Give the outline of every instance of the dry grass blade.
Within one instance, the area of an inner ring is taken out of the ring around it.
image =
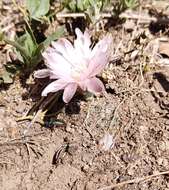
[[[147,24],[151,22],[156,22],[158,21],[159,23],[168,24],[169,22],[169,18],[167,17],[163,18],[159,18],[157,19],[156,17],[147,15],[141,15],[141,18],[139,14],[140,13],[135,12],[131,13],[124,12],[119,15],[119,17],[122,19],[127,19],[140,20],[140,23],[147,23]],[[59,13],[57,14],[56,15],[57,19],[66,18],[73,18],[84,17],[84,18],[86,17],[85,13]],[[109,13],[102,13],[101,15],[100,13],[100,18],[111,18],[113,15]]]
[[[123,186],[128,184],[137,183],[142,182],[140,181],[151,180],[153,178],[157,177],[161,175],[164,175],[169,174],[169,171],[164,171],[166,172],[162,172],[147,176],[143,177],[137,178],[130,180],[115,184],[105,187],[97,189],[100,190],[111,190],[113,188]]]

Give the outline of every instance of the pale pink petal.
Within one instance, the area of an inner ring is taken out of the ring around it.
[[[71,69],[72,67],[63,56],[57,53],[53,52],[50,53],[44,52],[43,55],[46,61],[46,64],[48,68],[50,68],[52,75],[55,76],[53,75],[57,76],[55,78],[60,78],[64,77],[68,79],[71,73]],[[51,77],[53,78],[55,77]]]
[[[59,40],[56,42],[52,42],[53,47],[54,47],[56,52],[62,55],[63,58],[64,56],[64,59],[72,66],[76,66],[74,65],[79,64],[79,62],[81,62],[83,57],[81,56],[83,56],[82,53],[83,55],[81,48],[78,47],[76,50],[69,41],[63,38],[64,39]]]
[[[84,81],[80,81],[79,84],[80,88],[84,91],[85,91],[87,90],[85,78]]]
[[[56,49],[54,50],[57,51],[59,53],[69,61],[71,61],[72,55],[74,53],[74,49],[71,43],[66,39],[63,38],[61,39],[56,42],[52,42],[52,46]]]
[[[108,57],[105,53],[99,52],[90,60],[88,68],[88,76],[93,77],[100,73],[106,66],[108,63],[109,58]]]
[[[101,144],[102,149],[106,151],[110,150],[113,146],[114,140],[113,141],[113,136],[108,133],[106,133],[103,138],[99,141],[100,146]]]
[[[52,79],[58,79],[50,84],[42,91],[42,96],[46,96],[49,92],[55,92],[64,89],[63,99],[66,103],[70,101],[77,90],[78,86],[83,90],[87,90],[91,92],[96,94],[105,91],[104,86],[102,82],[98,79],[95,76],[101,72],[108,63],[110,54],[110,50],[111,39],[108,35],[95,45],[92,51],[90,47],[91,43],[89,31],[85,31],[83,34],[79,29],[76,29],[75,32],[77,36],[76,40],[74,42],[74,48],[71,42],[65,39],[61,39],[56,42],[52,42],[52,46],[48,47],[42,54],[46,62],[45,62],[48,69],[40,71],[35,72],[35,77],[43,78],[48,76]]]
[[[52,92],[56,92],[65,88],[68,83],[61,79],[59,79],[49,84],[42,92],[42,96],[47,96],[48,93]]]
[[[51,70],[50,77],[50,79],[56,79],[63,78],[61,76],[56,74],[53,70]]]
[[[84,34],[80,31],[81,30],[77,28],[76,27],[75,32],[77,36],[76,40],[74,42],[75,52],[76,50],[77,56],[81,56],[82,58],[84,57],[86,58],[90,56],[91,52],[90,46],[91,44],[90,36],[87,30],[86,30]]]
[[[72,98],[76,92],[78,85],[75,83],[71,83],[67,85],[64,90],[63,97],[63,101],[66,103],[68,103]]]
[[[48,69],[44,69],[36,71],[35,70],[34,77],[37,78],[45,78],[50,76],[50,70]]]
[[[46,51],[42,53],[42,54],[46,61],[47,65],[48,66],[52,69],[56,69],[54,68],[58,66],[56,65],[60,65],[59,64],[64,66],[65,67],[71,68],[71,66],[69,62],[69,61],[66,60],[62,55],[57,52],[53,51],[49,52]]]
[[[92,56],[93,56],[99,51],[100,52],[107,53],[107,52],[111,45],[112,41],[112,36],[110,35],[106,35],[105,37],[96,44],[92,51]]]
[[[55,51],[55,49],[54,48],[49,46],[44,52],[48,54],[56,52]],[[43,55],[43,53],[41,54]],[[45,56],[43,56],[43,57],[44,57]]]
[[[95,77],[92,78],[87,80],[86,83],[87,90],[95,94],[104,92],[105,90],[104,86],[101,80]]]
[[[90,77],[92,77],[100,73],[105,67],[108,63],[109,62],[110,52],[110,45],[112,41],[112,38],[109,36],[107,36],[99,42],[98,43],[94,48],[92,52],[92,56],[88,67],[88,73]]]
[[[91,37],[87,28],[84,33],[85,41],[86,46],[90,47],[91,43],[91,38],[90,40]]]
[[[60,39],[58,41],[54,42],[52,42],[52,45],[56,50],[57,51],[63,54],[64,54],[65,52],[66,54],[68,49],[73,50],[73,46],[72,46],[71,42],[64,38],[62,38]]]
[[[77,36],[77,39],[74,41],[78,41],[78,43],[79,43],[83,46],[88,46],[88,48],[91,44],[91,42],[89,32],[88,30],[85,30],[84,34],[83,34],[78,27],[77,29],[76,27],[75,32]]]

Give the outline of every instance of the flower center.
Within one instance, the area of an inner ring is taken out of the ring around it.
[[[72,71],[71,74],[72,78],[78,81],[80,81],[82,75],[85,71],[87,68],[85,64],[81,64],[80,66],[76,67],[72,67]]]

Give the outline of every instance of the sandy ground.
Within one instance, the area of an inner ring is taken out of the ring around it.
[[[111,22],[106,25],[113,38],[112,51],[112,55],[117,55],[121,58],[115,62],[111,62],[100,77],[104,82],[107,92],[107,96],[97,97],[92,96],[86,97],[82,97],[76,96],[68,105],[64,105],[60,97],[50,112],[53,113],[51,117],[46,116],[44,122],[36,120],[32,125],[30,120],[17,121],[23,116],[40,100],[40,92],[43,88],[42,81],[37,82],[32,85],[22,83],[19,76],[16,76],[14,83],[10,85],[1,85],[0,99],[0,185],[2,190],[86,190],[106,189],[135,190],[169,190],[169,176],[159,172],[167,172],[169,167],[169,68],[166,63],[169,55],[167,55],[169,50],[161,50],[165,55],[166,59],[161,58],[156,54],[159,53],[159,38],[164,37],[168,39],[168,26],[157,23],[151,24],[140,24],[136,21],[131,20],[131,22],[111,23]],[[21,23],[22,19],[14,8],[1,12],[0,19],[7,26],[14,22],[15,24],[7,34],[11,35],[11,31],[16,31],[23,27]],[[105,151],[99,142],[107,132],[113,137],[113,143],[111,149]],[[7,60],[7,54],[8,48],[2,44],[0,51],[0,59],[1,71]],[[118,183],[125,182],[121,186],[113,188],[107,186],[120,184]],[[148,9],[141,10],[146,14]],[[5,6],[13,6],[9,3]]]

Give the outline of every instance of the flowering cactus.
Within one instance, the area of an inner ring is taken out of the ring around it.
[[[74,46],[66,39],[62,38],[56,42],[52,42],[51,47],[48,47],[44,53],[42,54],[46,62],[47,69],[37,70],[34,75],[37,78],[43,78],[48,77],[51,79],[57,79],[49,84],[42,92],[42,96],[47,96],[48,93],[52,92],[56,92],[60,90],[64,90],[63,95],[63,100],[66,104],[71,100],[75,93],[78,87],[82,90],[91,92],[95,94],[101,93],[105,91],[104,84],[95,76],[102,71],[109,62],[110,52],[110,45],[112,40],[109,34],[106,36],[96,44],[94,48],[91,48],[91,42],[89,33],[86,30],[83,34],[77,27],[75,31],[77,37],[74,42]]]

